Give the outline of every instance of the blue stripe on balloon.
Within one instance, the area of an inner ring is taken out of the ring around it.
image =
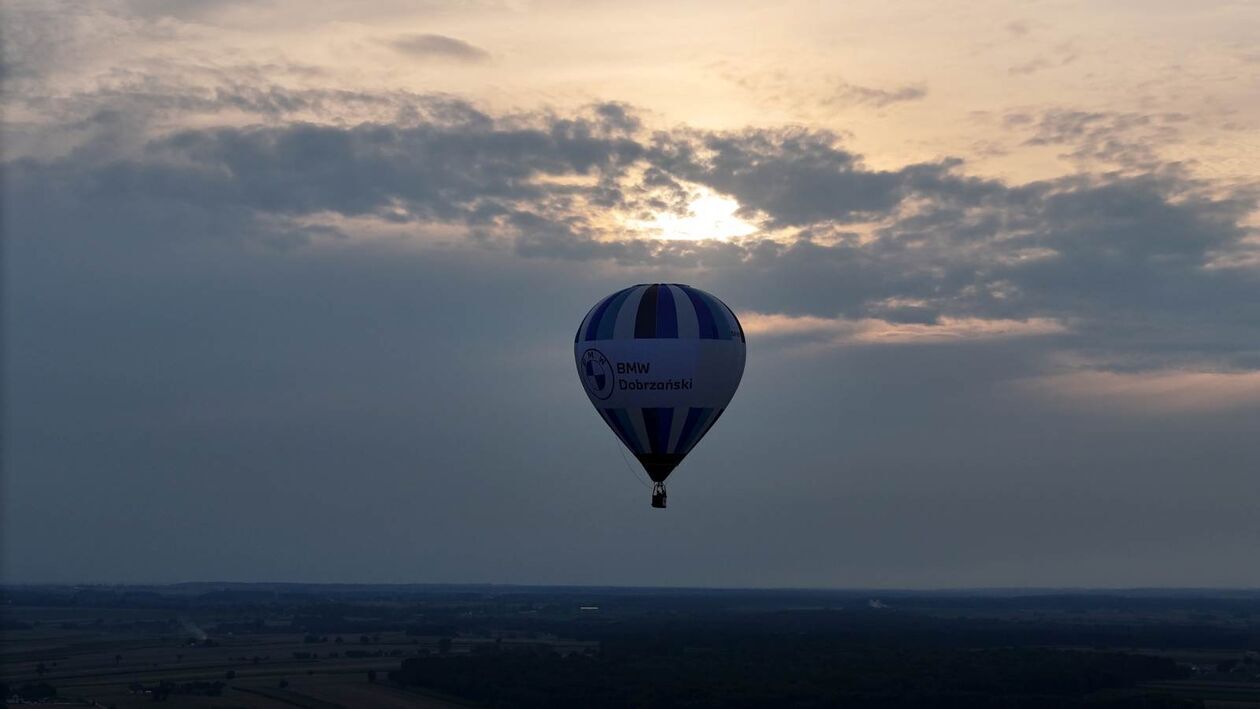
[[[596,324],[599,316],[606,308],[609,302],[615,297],[616,292],[607,296],[600,301],[589,311],[587,316],[580,325],[575,337],[574,342],[585,341],[591,339],[589,335],[593,326]]]
[[[745,335],[740,322],[738,318],[730,308],[723,303],[723,305],[730,314],[732,319],[736,326],[741,342],[746,342]]]
[[[687,295],[691,302],[696,313],[698,322],[700,339],[718,339],[718,332],[713,314],[699,291],[688,286],[680,286]]]
[[[594,331],[594,336],[587,339],[611,339],[621,307],[629,295],[634,291],[636,287],[631,287],[618,292],[609,303],[608,307],[601,316],[598,325]]]
[[[656,334],[657,304],[660,287],[657,283],[647,287],[640,301],[636,316],[634,336],[635,339],[654,338]]]
[[[619,419],[616,414],[614,409],[598,409],[605,420],[613,431],[626,447],[633,451],[634,449],[634,442],[632,438],[628,436]]]
[[[738,324],[738,320],[734,315],[730,308],[724,303],[713,296],[709,295],[708,299],[715,312],[716,316],[722,324],[722,331],[724,334],[729,333],[729,336],[724,336],[723,339],[735,339],[736,335],[739,335],[742,341],[742,327]]]
[[[611,409],[607,409],[597,408],[597,411],[609,427],[623,444],[632,449],[631,443],[623,434],[620,430],[615,418],[611,414]]]
[[[597,304],[580,327],[575,342],[614,338],[617,323],[631,296],[642,289],[642,295],[637,301],[635,311],[623,313],[633,319],[625,324],[633,323],[632,338],[666,338],[675,339],[679,337],[679,319],[678,306],[673,296],[673,288],[681,289],[688,299],[697,319],[697,336],[701,339],[738,339],[747,342],[742,325],[731,309],[715,297],[703,291],[681,284],[644,284],[617,291]]]
[[[715,337],[718,339],[728,340],[733,339],[733,333],[726,315],[728,311],[725,305],[710,294],[702,292],[703,298],[709,307],[713,316],[717,332]]]
[[[622,440],[632,452],[637,454],[647,452],[645,448],[639,440],[626,409],[618,408],[611,408],[607,410],[614,421],[614,429]]]
[[[586,324],[585,334],[582,340],[587,341],[594,339],[599,324],[602,317],[612,303],[620,293],[620,291],[608,296],[595,307]]]
[[[667,453],[669,435],[673,413],[673,408],[665,407],[649,407],[641,410],[649,439],[650,453],[657,454]]]
[[[657,300],[656,327],[655,337],[678,339],[678,325],[676,309],[672,291],[669,285],[661,285]]]
[[[725,407],[717,410],[716,414],[712,418],[707,424],[697,438],[697,442],[706,435],[709,430],[717,423],[723,413],[724,413]]]
[[[690,407],[674,451],[677,454],[686,454],[694,444],[697,433],[703,421],[707,419],[712,412],[711,408]]]

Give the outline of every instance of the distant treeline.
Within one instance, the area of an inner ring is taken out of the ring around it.
[[[601,642],[596,657],[564,656],[537,647],[511,648],[483,644],[473,654],[408,657],[390,677],[394,681],[462,697],[492,707],[860,707],[1147,707],[1198,707],[1198,701],[1147,693],[1136,687],[1141,682],[1189,677],[1190,669],[1167,658],[1115,650],[1136,647],[1260,647],[1260,627],[1250,625],[1234,628],[1164,622],[1097,624],[1034,619],[1002,620],[944,617],[887,609],[739,611],[707,609],[686,613],[666,604],[654,614],[602,618],[534,619],[533,628]]]
[[[356,607],[365,602],[411,603],[484,610],[489,606],[512,607],[521,606],[559,610],[592,603],[617,612],[652,612],[666,606],[685,613],[703,613],[723,609],[766,610],[789,608],[851,609],[865,606],[872,598],[880,598],[886,606],[904,610],[935,611],[1034,611],[1080,613],[1105,612],[1162,614],[1178,611],[1234,616],[1260,616],[1260,591],[1233,590],[1096,592],[1072,591],[1037,593],[817,590],[682,589],[409,585],[199,584],[160,586],[0,586],[0,605],[24,606],[183,609],[214,607],[249,608],[335,606]]]
[[[891,593],[878,608],[867,607],[872,595],[848,591],[721,591],[617,589],[556,589],[553,596],[540,590],[484,588],[480,593],[464,589],[412,587],[353,587],[342,596],[320,596],[294,585],[218,588],[195,585],[148,589],[125,587],[7,587],[0,590],[0,619],[8,630],[22,630],[31,622],[5,616],[4,607],[145,608],[189,612],[211,608],[226,615],[210,632],[242,634],[277,631],[277,624],[302,634],[359,636],[400,630],[414,636],[485,635],[504,632],[543,633],[581,640],[606,640],[624,627],[657,628],[671,618],[685,618],[694,632],[724,633],[735,615],[747,630],[807,632],[819,628],[856,641],[895,632],[902,641],[925,647],[944,645],[976,647],[1046,645],[1119,649],[1160,647],[1169,649],[1205,647],[1239,650],[1260,649],[1260,594],[1218,595],[1065,593],[1027,596]],[[141,622],[162,631],[164,621],[131,621],[137,628]],[[581,605],[598,605],[598,613],[577,612]]]
[[[699,709],[713,707],[887,707],[992,709],[1085,707],[1196,707],[1198,703],[1134,691],[1137,682],[1183,677],[1186,672],[1169,659],[1121,653],[1055,650],[1038,648],[928,649],[910,646],[858,648],[815,641],[801,645],[792,636],[729,638],[720,646],[695,644],[689,637],[657,637],[638,647],[622,646],[597,658],[521,652],[481,653],[463,657],[409,657],[389,679],[466,698],[491,707],[671,707]]]

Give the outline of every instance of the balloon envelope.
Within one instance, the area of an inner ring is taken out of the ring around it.
[[[724,303],[704,291],[681,284],[641,284],[616,292],[597,303],[584,318],[575,337],[575,357],[579,376],[590,400],[609,427],[640,462],[652,480],[661,483],[717,421],[732,398],[741,379],[745,363],[745,337],[737,317]]]

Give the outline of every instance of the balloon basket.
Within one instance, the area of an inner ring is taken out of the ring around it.
[[[667,497],[665,488],[663,482],[657,482],[653,484],[652,495],[651,507],[665,509]]]

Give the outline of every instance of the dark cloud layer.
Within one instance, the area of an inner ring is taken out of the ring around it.
[[[46,206],[40,217],[55,220],[76,214],[205,210],[212,222],[240,222],[219,234],[301,233],[303,218],[327,214],[404,224],[452,223],[483,243],[511,242],[525,256],[610,260],[626,265],[706,267],[723,278],[766,278],[767,298],[789,281],[796,290],[754,306],[776,312],[863,317],[889,298],[926,302],[914,312],[960,317],[1061,318],[1108,335],[1092,342],[1095,349],[1145,347],[1122,336],[1139,312],[1144,320],[1168,318],[1160,327],[1220,327],[1214,338],[1193,337],[1216,357],[1226,341],[1244,340],[1255,333],[1237,322],[1253,314],[1252,280],[1245,271],[1209,268],[1243,247],[1249,233],[1243,222],[1256,203],[1252,192],[1215,192],[1173,167],[1137,174],[1081,176],[1017,185],[967,176],[958,160],[910,165],[897,170],[870,170],[831,133],[798,129],[751,129],[733,132],[682,130],[644,135],[632,113],[616,103],[594,107],[583,116],[491,116],[449,98],[416,98],[411,125],[365,124],[348,127],[302,124],[182,131],[151,140],[137,154],[85,162],[79,154],[53,161],[24,160],[12,165],[9,189],[19,203]],[[654,242],[621,238],[599,221],[608,210],[636,213],[685,208],[684,184],[700,185],[737,199],[746,217],[795,232],[786,242]],[[1044,116],[1037,131],[1048,142],[1090,132],[1102,116]],[[1222,312],[1215,299],[1222,293],[1245,299]]]
[[[68,155],[7,161],[4,185],[6,316],[5,575],[19,581],[245,579],[830,585],[1260,583],[1231,560],[1260,540],[1253,513],[1259,452],[1248,442],[1260,409],[1148,418],[1050,407],[1012,386],[1053,371],[1055,357],[1078,357],[1119,373],[1198,367],[1234,373],[1255,368],[1260,288],[1252,270],[1225,267],[1247,248],[1256,194],[1203,183],[1168,165],[1018,184],[969,175],[960,159],[873,170],[832,133],[794,128],[647,131],[627,105],[599,104],[579,114],[491,114],[452,97],[388,96],[395,119],[343,126],[285,121],[287,97],[256,98],[247,104],[268,119],[256,125],[156,131],[120,146],[101,112]],[[740,312],[942,326],[960,320],[1065,323],[1045,336],[932,345],[801,348],[812,336],[751,338],[748,377],[729,414],[679,475],[668,516],[653,514],[571,374],[571,331],[593,300],[626,282],[675,279],[713,289]],[[731,197],[766,231],[741,242],[661,242],[631,236],[612,217],[683,208],[694,185]],[[1061,115],[1028,120],[1044,142],[1073,141],[1113,119]]]

